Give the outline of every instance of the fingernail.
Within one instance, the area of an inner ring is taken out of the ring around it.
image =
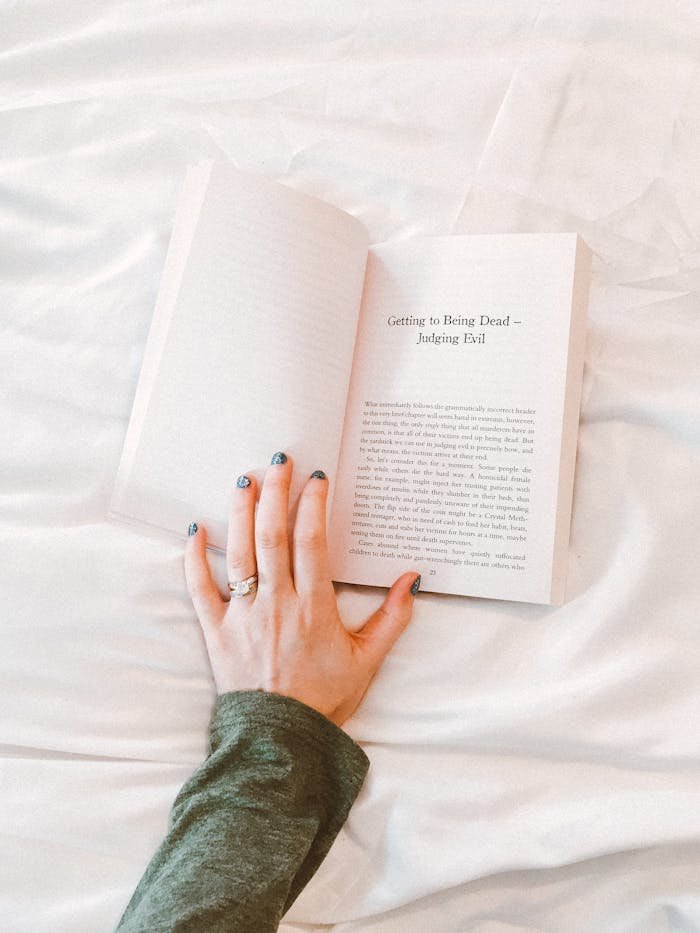
[[[249,478],[245,475],[240,475],[235,483],[238,488],[245,488],[250,486],[251,482]]]
[[[416,578],[410,589],[411,594],[414,596],[416,595],[419,589],[421,581],[421,575],[419,574]]]
[[[198,524],[197,526],[196,522],[193,522],[189,525],[188,530],[188,536],[192,536],[196,533],[198,529]]]
[[[311,478],[322,479],[320,480],[326,479],[326,474],[321,470],[316,470],[311,474],[310,478]]]
[[[281,452],[276,452],[272,457],[271,464],[283,464],[287,462],[287,457],[285,453]]]

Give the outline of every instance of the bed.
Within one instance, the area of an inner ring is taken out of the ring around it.
[[[567,603],[559,608],[422,593],[412,620],[347,729],[371,757],[369,779],[326,860],[283,921],[282,933],[517,933],[700,931],[700,596],[698,560],[700,433],[700,68],[700,12],[696,3],[472,2],[91,2],[6,3],[0,40],[0,263],[2,593],[0,927],[9,933],[95,933],[112,930],[164,831],[173,796],[206,754],[206,728],[214,692],[202,639],[185,587],[181,544],[108,523],[106,516],[185,166],[204,157],[220,157],[324,198],[361,217],[375,243],[404,235],[578,230],[594,256],[569,559]],[[340,607],[348,621],[363,618],[379,603],[380,590],[340,585]]]

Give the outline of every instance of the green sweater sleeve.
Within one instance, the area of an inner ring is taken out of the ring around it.
[[[210,755],[180,790],[171,811],[167,836],[150,862],[117,927],[118,933],[265,933],[276,930],[282,917],[324,859],[361,788],[370,763],[364,753],[348,735],[319,712],[289,697],[257,691],[242,691],[223,694],[216,700],[210,724]]]

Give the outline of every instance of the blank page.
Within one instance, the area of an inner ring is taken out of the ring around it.
[[[275,182],[239,171],[227,162],[213,162],[190,169],[182,193],[110,511],[114,518],[148,524],[185,537],[190,520],[204,522],[212,545],[224,549],[231,491],[239,473],[253,473],[261,483],[273,452],[283,450],[295,460],[293,503],[310,471],[321,468],[329,474],[332,495],[367,253],[367,234],[361,223],[340,209]]]

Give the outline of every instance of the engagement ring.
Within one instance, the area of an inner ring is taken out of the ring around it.
[[[228,586],[231,593],[231,597],[242,597],[254,592],[257,587],[258,576],[257,573],[244,580],[233,582],[229,582]]]

